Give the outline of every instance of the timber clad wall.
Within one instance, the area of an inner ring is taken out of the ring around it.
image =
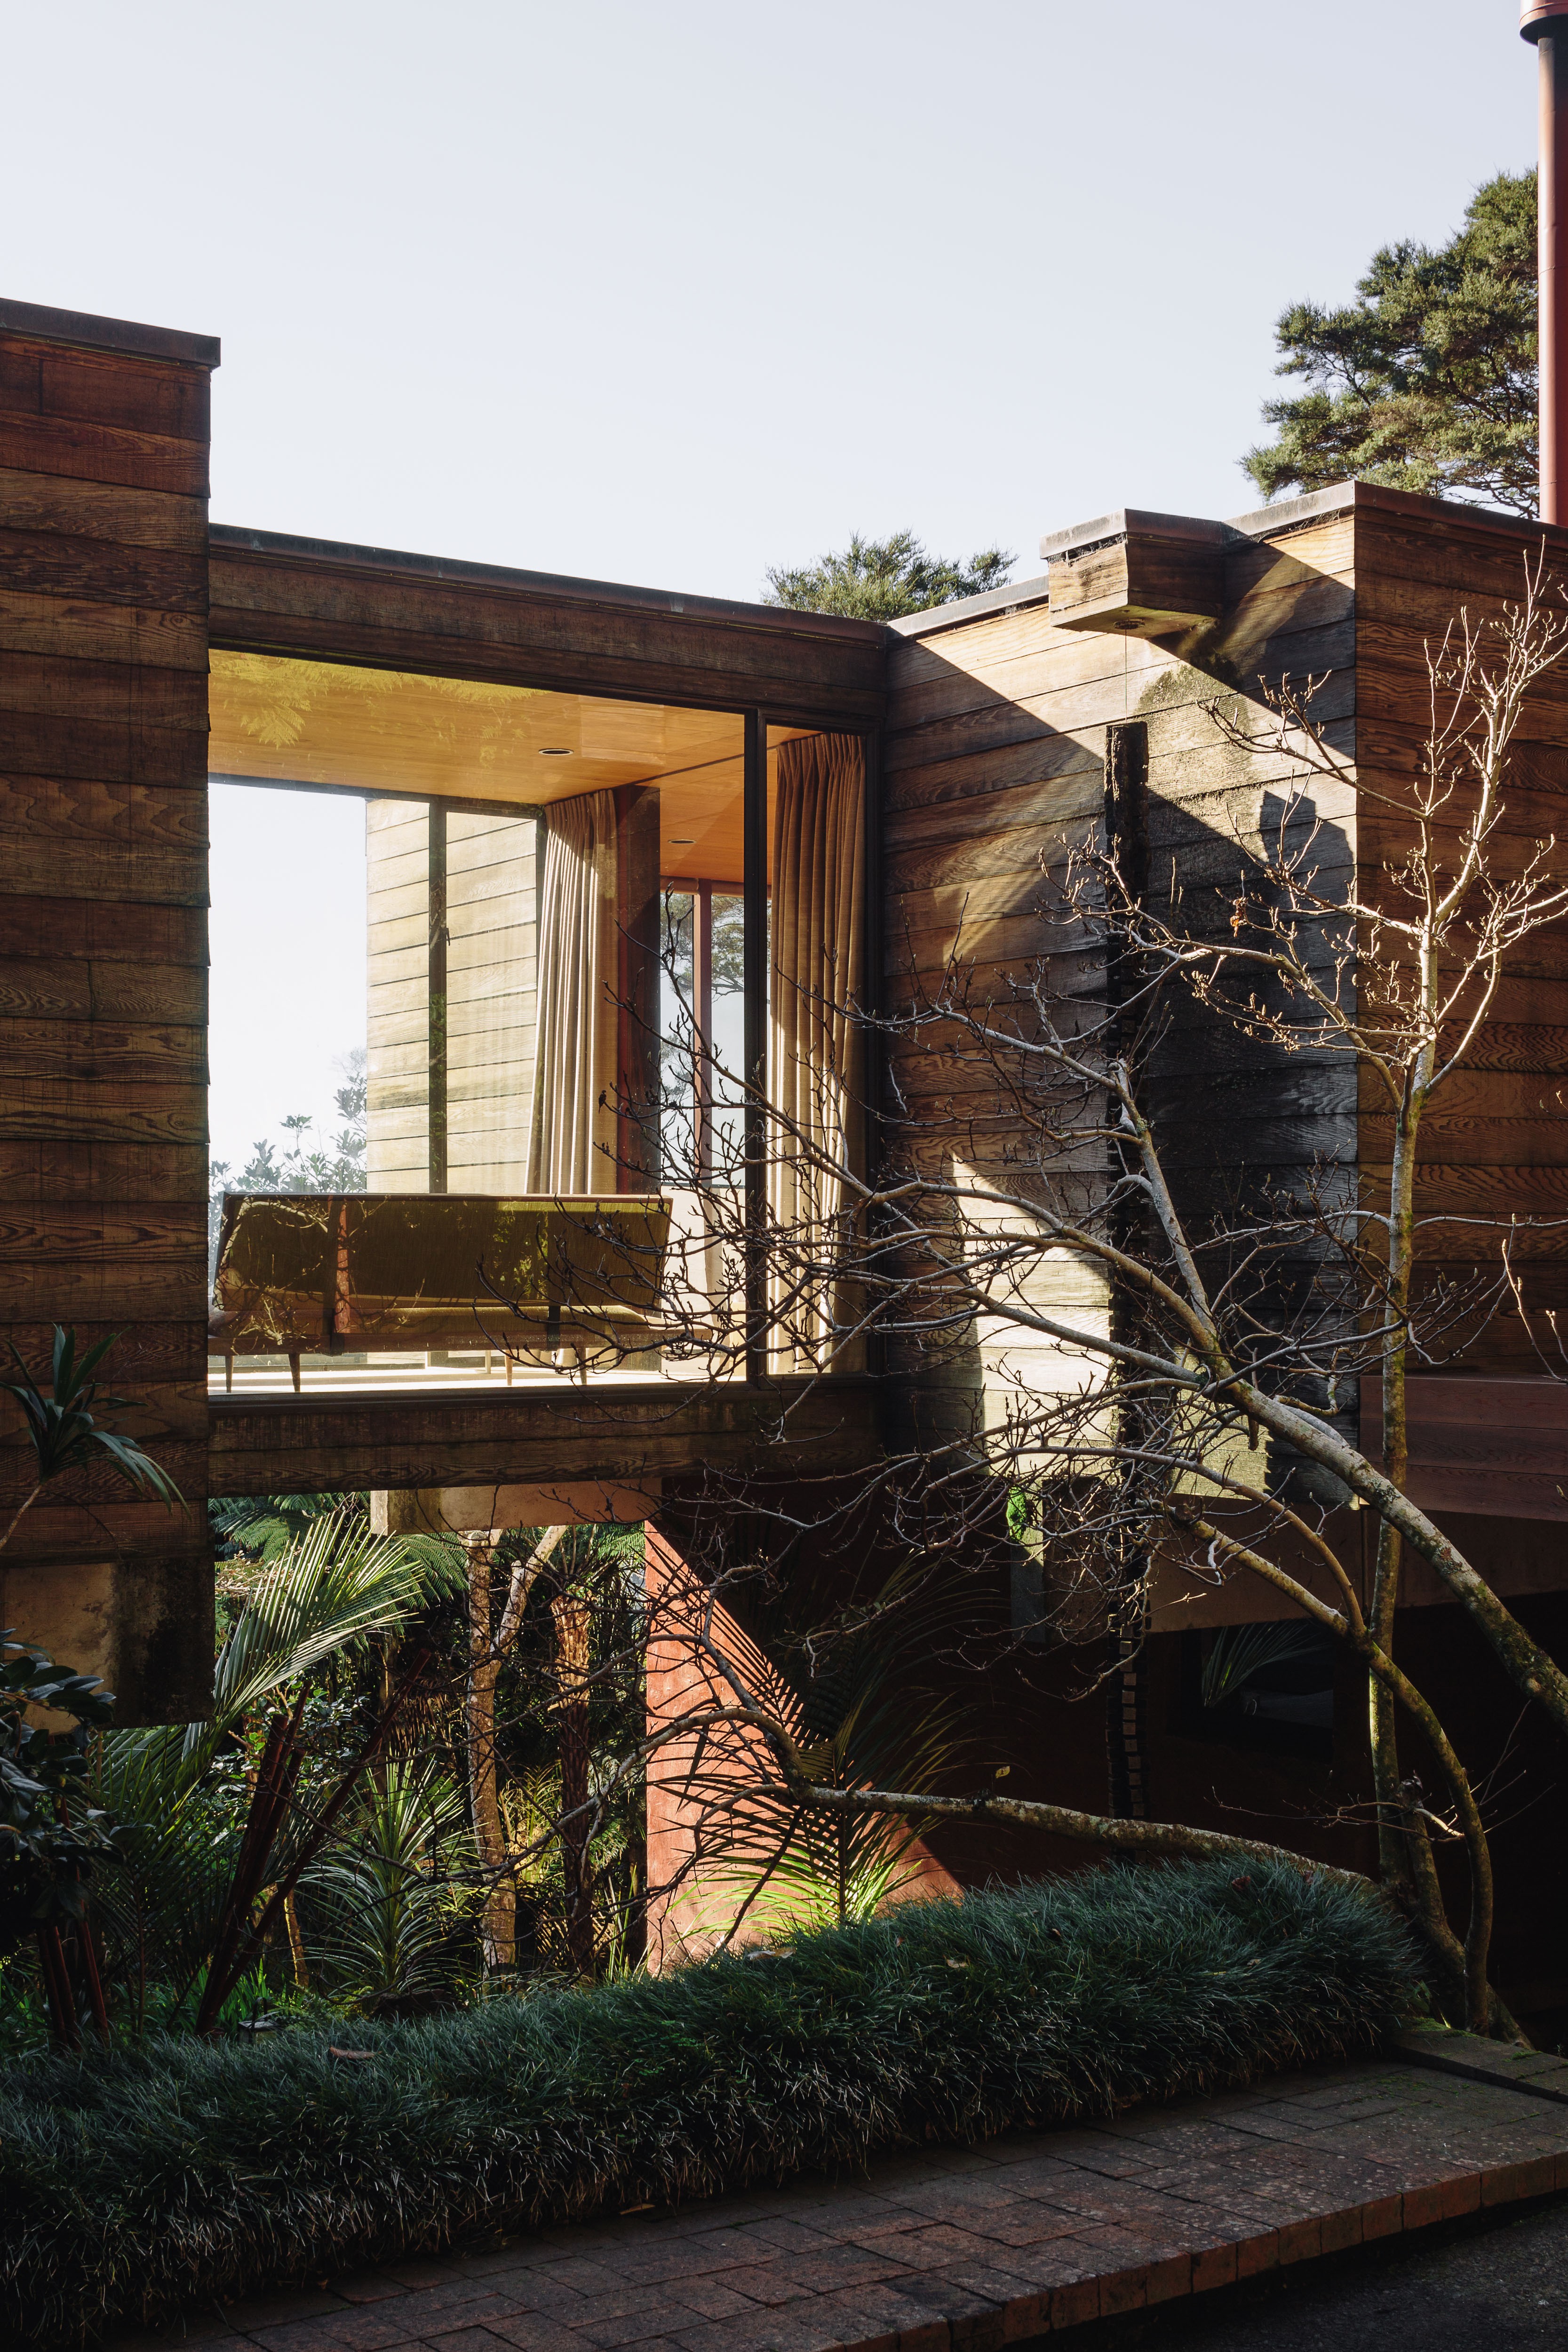
[[[448,811],[447,866],[447,1140],[448,1188],[454,1192],[521,1192],[525,1187],[532,1086],[536,975],[535,905],[541,828],[535,817],[455,806]]]
[[[1277,837],[1289,762],[1227,746],[1204,705],[1237,699],[1260,739],[1268,728],[1256,680],[1311,672],[1325,676],[1315,708],[1339,750],[1354,751],[1354,517],[1332,510],[1295,517],[1255,538],[1237,530],[1225,549],[1223,615],[1216,627],[1158,645],[1136,635],[1054,625],[1038,581],[1006,593],[1017,608],[903,624],[889,659],[883,841],[887,985],[890,1010],[935,985],[955,944],[975,966],[981,1001],[1061,944],[1042,909],[1069,840],[1103,821],[1107,729],[1132,720],[1147,728],[1150,891],[1163,897],[1175,871],[1189,921],[1223,923],[1222,892],[1235,884],[1245,845]],[[1289,1178],[1321,1154],[1354,1163],[1356,1086],[1349,1066],[1299,1054],[1287,1064],[1198,1016],[1180,1021],[1163,1052],[1150,1098],[1163,1121],[1169,1162],[1196,1211],[1240,1163]],[[931,1036],[893,1059],[917,1153],[995,1168],[1020,1146],[1016,1118]],[[998,1357],[1051,1388],[1064,1379],[1061,1357],[994,1342],[983,1331],[974,1361],[953,1368],[949,1385],[999,1410]],[[1320,875],[1346,880],[1355,855],[1356,814],[1349,790],[1313,786]],[[1051,1299],[1079,1314],[1106,1312],[1099,1275],[1068,1264],[1045,1276]],[[1057,956],[1058,985],[1099,988],[1101,976]]]
[[[1446,1084],[1424,1124],[1417,1178],[1417,1214],[1568,1221],[1568,923],[1557,922],[1509,958],[1505,976],[1466,1069]],[[1357,493],[1358,572],[1357,656],[1363,709],[1362,777],[1407,786],[1428,731],[1427,644],[1436,650],[1462,607],[1478,622],[1498,616],[1524,592],[1524,560],[1547,540],[1563,576],[1568,570],[1568,536],[1497,516],[1440,509],[1433,502],[1363,490]],[[1549,866],[1560,880],[1568,869],[1568,661],[1539,680],[1525,708],[1505,793],[1505,819],[1492,845],[1495,869],[1516,874],[1538,841],[1556,840]],[[1568,1227],[1520,1237],[1514,1246],[1532,1313],[1568,1308]],[[1498,1318],[1463,1357],[1466,1371],[1539,1377],[1543,1369],[1516,1316]],[[1392,1118],[1368,1076],[1362,1086],[1360,1134],[1363,1176],[1384,1195],[1393,1142]],[[1452,1227],[1428,1236],[1428,1265],[1462,1276],[1478,1256],[1496,1261],[1497,1241],[1481,1227]],[[1399,856],[1404,841],[1369,798],[1362,816],[1363,861],[1369,869]],[[1512,1459],[1552,1518],[1568,1517],[1567,1479],[1547,1497],[1527,1444],[1502,1454],[1493,1443],[1490,1457],[1500,1471]],[[1446,1428],[1440,1449],[1452,1480],[1454,1430]]]
[[[751,1459],[756,1398],[625,1391],[596,1429],[548,1399],[205,1398],[205,807],[207,631],[224,647],[733,712],[755,709],[775,727],[888,729],[881,771],[881,923],[889,1006],[934,982],[955,946],[984,992],[1056,945],[1041,912],[1068,836],[1103,821],[1108,730],[1129,727],[1147,764],[1149,889],[1181,886],[1187,919],[1219,923],[1247,848],[1275,831],[1290,765],[1268,750],[1258,678],[1320,677],[1316,712],[1366,780],[1410,774],[1426,724],[1423,641],[1517,594],[1539,526],[1352,485],[1228,525],[1124,516],[1053,541],[1051,577],[886,630],[869,624],[207,527],[207,391],[216,342],[0,304],[0,1327],[37,1365],[55,1320],[120,1337],[111,1372],[132,1427],[179,1482],[193,1508],[174,1519],[99,1468],[49,1493],[0,1560],[0,1616],[118,1685],[128,1715],[198,1713],[211,1670],[206,1474],[224,1493],[461,1485],[683,1473]],[[371,1181],[380,1189],[510,1191],[521,1187],[534,1040],[538,834],[532,812],[386,796],[369,802]],[[1424,1211],[1568,1217],[1568,923],[1516,959],[1468,1070],[1430,1116],[1417,1196]],[[1290,1178],[1329,1159],[1373,1185],[1389,1157],[1388,1116],[1342,1062],[1269,1052],[1190,1013],[1175,1020],[1151,1083],[1174,1171],[1198,1211],[1240,1168]],[[1517,1325],[1497,1324],[1412,1418],[1416,1499],[1507,1519],[1568,1517],[1568,1387],[1545,1381]],[[931,1032],[895,1062],[917,1157],[995,1166],[1017,1122]],[[1505,856],[1568,832],[1568,663],[1531,698],[1510,793]],[[1314,825],[1320,877],[1371,880],[1398,845],[1367,798],[1315,782],[1297,823]],[[896,1364],[880,1400],[1000,1410],[1002,1345],[985,1331],[936,1390]],[[1568,1238],[1542,1232],[1521,1247],[1531,1307],[1568,1311]],[[1093,1274],[1063,1262],[1041,1277],[1079,1314],[1107,1311]],[[840,1442],[845,1463],[872,1445],[872,1384],[857,1382]],[[24,1453],[0,1430],[0,1511],[26,1492]],[[1227,746],[1205,705],[1232,699],[1258,740]],[[1104,972],[1060,954],[1058,974],[1091,995]],[[1048,1384],[1065,1367],[1008,1347],[1012,1366]],[[1450,1239],[1431,1262],[1462,1268],[1480,1253]],[[1568,532],[1543,535],[1568,572]]]
[[[22,1622],[70,1663],[107,1673],[132,1721],[150,1695],[154,1712],[177,1718],[202,1711],[210,1687],[212,1588],[206,1527],[205,1278],[206,652],[208,390],[216,341],[5,305],[0,310],[0,1173],[6,1206],[0,1264],[0,1330],[38,1368],[55,1320],[74,1325],[80,1342],[115,1332],[111,1385],[133,1408],[121,1418],[175,1478],[190,1506],[183,1516],[138,1499],[105,1465],[62,1479],[29,1513],[0,1562],[5,1623]],[[27,1490],[27,1455],[9,1432],[0,1452],[0,1508],[7,1517]]]

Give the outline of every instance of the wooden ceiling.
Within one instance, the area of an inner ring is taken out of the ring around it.
[[[619,784],[651,782],[660,786],[661,866],[670,876],[741,885],[743,723],[740,716],[284,657],[215,650],[211,656],[209,772],[217,776],[354,791],[538,805]],[[806,730],[774,729],[769,744]]]

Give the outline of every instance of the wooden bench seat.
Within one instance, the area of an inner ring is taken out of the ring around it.
[[[226,1194],[224,1202],[209,1334],[210,1352],[224,1356],[230,1388],[236,1355],[286,1355],[298,1391],[300,1357],[403,1349],[493,1349],[513,1361],[569,1351],[584,1375],[590,1360],[657,1346],[672,1202],[661,1195],[582,1196],[555,1200],[461,1194]]]

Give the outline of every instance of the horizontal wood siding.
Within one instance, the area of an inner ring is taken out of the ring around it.
[[[519,1192],[526,1182],[534,1052],[536,982],[536,894],[540,827],[532,814],[512,816],[453,806],[447,819],[447,1186],[453,1192]]]
[[[429,1189],[429,1061],[428,980],[430,920],[429,804],[425,801],[390,797],[366,803],[367,949],[367,1184],[374,1191],[424,1192]]]
[[[446,1189],[451,1192],[521,1192],[525,1181],[533,1061],[536,974],[535,908],[539,826],[531,811],[519,815],[446,803]],[[431,1188],[430,1087],[431,803],[389,796],[367,803],[367,876],[369,926],[367,1155],[371,1190],[423,1192]]]
[[[1107,728],[1137,719],[1147,726],[1151,888],[1163,896],[1175,875],[1189,921],[1221,929],[1245,848],[1277,832],[1289,769],[1264,749],[1237,751],[1224,742],[1206,707],[1221,697],[1239,708],[1260,740],[1268,727],[1258,681],[1311,671],[1324,677],[1317,706],[1340,749],[1354,747],[1353,520],[1335,513],[1273,541],[1233,542],[1226,557],[1225,615],[1215,632],[1172,643],[1055,626],[1042,604],[906,639],[890,653],[883,852],[886,988],[895,1011],[937,987],[950,954],[973,971],[982,1002],[1047,958],[1055,986],[1100,993],[1094,961],[1068,954],[1050,907],[1068,846],[1102,824]],[[1207,1019],[1174,1024],[1149,1090],[1170,1161],[1198,1219],[1243,1165],[1289,1181],[1320,1155],[1354,1159],[1355,1078],[1348,1066],[1289,1064]],[[1011,1170],[1020,1141],[1015,1105],[940,1029],[893,1046],[889,1059],[904,1106],[900,1139],[921,1166]],[[955,1412],[971,1411],[978,1391],[987,1420],[1002,1411],[1009,1374],[1050,1391],[1072,1377],[1060,1354],[1009,1345],[1002,1330],[977,1334],[974,1353],[942,1376]],[[1313,793],[1321,877],[1349,879],[1357,815],[1350,791],[1328,786]],[[1034,1293],[1081,1319],[1104,1318],[1104,1288],[1093,1270],[1061,1260],[1039,1271]]]
[[[1417,1215],[1428,1218],[1568,1220],[1568,923],[1559,922],[1530,940],[1510,961],[1489,1018],[1463,1069],[1444,1086],[1424,1118],[1418,1157]],[[1400,793],[1415,774],[1429,727],[1426,653],[1466,610],[1475,623],[1496,617],[1523,592],[1525,554],[1541,548],[1541,533],[1482,512],[1363,491],[1358,495],[1357,656],[1362,713],[1362,782]],[[1515,873],[1541,837],[1568,842],[1568,660],[1541,678],[1526,704],[1505,793],[1506,816],[1491,847],[1494,870]],[[1455,1329],[1450,1371],[1510,1376],[1499,1391],[1500,1432],[1492,1442],[1506,1444],[1508,1401],[1534,1395],[1513,1382],[1544,1369],[1519,1317],[1511,1312]],[[1568,1222],[1558,1230],[1519,1235],[1514,1251],[1540,1335],[1554,1353],[1544,1317],[1568,1309]],[[1477,1223],[1429,1223],[1420,1243],[1424,1278],[1469,1279],[1479,1266],[1498,1267],[1499,1234]],[[1369,1074],[1363,1074],[1359,1110],[1363,1197],[1386,1201],[1393,1117]],[[1368,797],[1361,824],[1362,890],[1375,895],[1385,866],[1398,864],[1406,845],[1405,828]],[[1540,1441],[1530,1477],[1518,1482],[1514,1516],[1561,1516],[1539,1509]],[[1551,533],[1552,572],[1568,579],[1568,534]],[[1561,1449],[1556,1473],[1568,1484],[1568,1449]]]
[[[146,1444],[187,1498],[183,1515],[137,1500],[104,1462],[57,1482],[24,1519],[4,1559],[5,1622],[77,1645],[68,1662],[107,1674],[129,1719],[192,1716],[205,1706],[212,1669],[210,1551],[205,1522],[206,663],[208,367],[194,361],[69,344],[0,329],[0,1330],[34,1367],[45,1364],[51,1324],[73,1324],[80,1343],[115,1333],[109,1385],[128,1402],[117,1418]],[[28,1456],[13,1421],[0,1447],[0,1509],[8,1513],[26,1490]]]

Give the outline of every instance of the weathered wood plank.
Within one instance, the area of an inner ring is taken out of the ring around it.
[[[205,851],[207,834],[207,800],[204,783],[144,783],[12,772],[0,778],[0,824],[11,837],[32,840],[118,842],[148,852],[165,847],[174,856],[170,872],[185,880],[185,858],[192,850]]]
[[[0,706],[9,743],[12,716],[23,714],[91,721],[115,727],[151,726],[199,735],[204,740],[194,776],[205,778],[205,740],[208,728],[206,682],[198,675],[183,667],[158,668],[147,664],[101,663],[79,658],[0,652]],[[20,765],[18,759],[7,756],[7,766]],[[0,540],[0,562],[4,562],[4,542]]]
[[[60,877],[57,870],[50,888],[31,896],[19,887],[12,897],[0,896],[0,956],[36,956],[41,942],[60,957],[197,966],[205,971],[208,958],[205,902],[148,904],[57,895]],[[5,865],[0,861],[0,887],[5,879]]]
[[[18,902],[30,906],[68,886],[91,908],[111,901],[142,902],[152,908],[181,902],[192,909],[205,909],[207,874],[205,843],[184,850],[158,842],[93,840],[85,835],[41,833],[35,825],[8,826],[0,822],[0,900],[14,893]]]
[[[30,415],[0,409],[0,467],[205,499],[208,494],[208,453],[204,444],[104,425],[79,417]]]
[[[5,533],[61,533],[69,537],[110,541],[120,545],[179,551],[201,558],[204,572],[208,528],[205,499],[178,496],[7,467],[0,469],[0,510]]]
[[[210,376],[205,366],[68,346],[10,329],[0,334],[0,408],[52,420],[73,419],[195,443],[205,451],[210,434]]]
[[[896,734],[990,711],[996,714],[1056,695],[1083,696],[1097,708],[1119,695],[1125,716],[1153,694],[1163,701],[1236,690],[1289,669],[1293,675],[1350,660],[1348,591],[1342,581],[1323,579],[1238,606],[1212,642],[1190,650],[1213,671],[1189,667],[1173,649],[1115,636],[1098,637],[1051,628],[1047,611],[1037,607],[1006,625],[1010,635],[1004,646],[993,633],[998,625],[980,623],[889,655],[889,724]]]
[[[7,1555],[15,1572],[115,1561],[102,1654],[80,1660],[131,1694],[143,1721],[200,1706],[212,1654],[205,1497],[205,424],[210,359],[151,360],[130,352],[76,349],[68,340],[0,333],[0,724],[5,745],[0,821],[0,1331],[39,1363],[56,1318],[75,1324],[80,1343],[116,1334],[109,1381],[127,1402],[116,1419],[143,1439],[192,1499],[177,1517],[136,1500],[106,1463],[77,1475],[26,1517]],[[0,1433],[0,1477],[13,1485],[25,1467],[9,1431]]]
[[[205,1025],[206,1015],[205,975],[187,966],[102,962],[58,956],[26,959],[0,955],[0,1016],[21,1015],[35,1018],[88,1019],[101,1017]]]
[[[59,1211],[71,1202],[102,1206],[130,1202],[155,1204],[197,1202],[207,1181],[205,1146],[94,1142],[76,1137],[0,1141],[0,1194],[12,1202],[40,1202]]]
[[[1568,1119],[1536,1113],[1513,1118],[1444,1116],[1434,1110],[1424,1138],[1427,1149],[1442,1158],[1436,1163],[1448,1169],[1468,1168],[1500,1171],[1568,1166]],[[1363,1111],[1360,1122],[1361,1152],[1368,1161],[1385,1165],[1392,1157],[1393,1120]],[[1417,1206],[1426,1206],[1424,1194]]]
[[[788,1475],[806,1467],[815,1475],[865,1465],[876,1453],[874,1400],[870,1382],[826,1382],[791,1414],[783,1444],[774,1439],[777,1408],[734,1388],[689,1389],[664,1381],[606,1397],[513,1389],[505,1403],[448,1393],[348,1400],[316,1395],[211,1399],[211,1491],[232,1494],[504,1483],[536,1484],[603,1478],[620,1485],[710,1469]]]
[[[1522,592],[1524,558],[1533,551],[1531,538],[1518,528],[1489,529],[1489,519],[1477,509],[1457,509],[1450,515],[1394,516],[1360,506],[1356,520],[1358,595],[1367,601],[1369,611],[1379,617],[1403,602],[1400,586],[1447,594],[1450,611],[1468,598],[1479,609],[1488,600],[1517,600]],[[1561,577],[1563,567],[1555,560],[1547,579]]]
[[[20,592],[0,585],[0,650],[107,662],[144,663],[158,668],[178,668],[194,672],[205,682],[208,663],[205,614],[165,613],[128,605]]]
[[[69,1139],[86,1142],[198,1144],[205,1148],[207,1140],[205,1087],[134,1080],[129,1094],[111,1086],[53,1078],[29,1082],[7,1081],[0,1103],[0,1137],[16,1139]]]
[[[116,723],[73,716],[55,716],[26,710],[5,712],[4,722],[8,768],[20,775],[72,781],[121,781],[203,791],[206,781],[205,733],[193,727],[153,724],[133,718]],[[141,673],[129,667],[124,674],[134,677]]]
[[[36,1082],[99,1083],[125,1087],[188,1078],[193,1085],[206,1085],[205,1030],[184,1025],[115,1023],[97,1018],[83,1022],[0,1018],[0,1076],[20,1088]]]

